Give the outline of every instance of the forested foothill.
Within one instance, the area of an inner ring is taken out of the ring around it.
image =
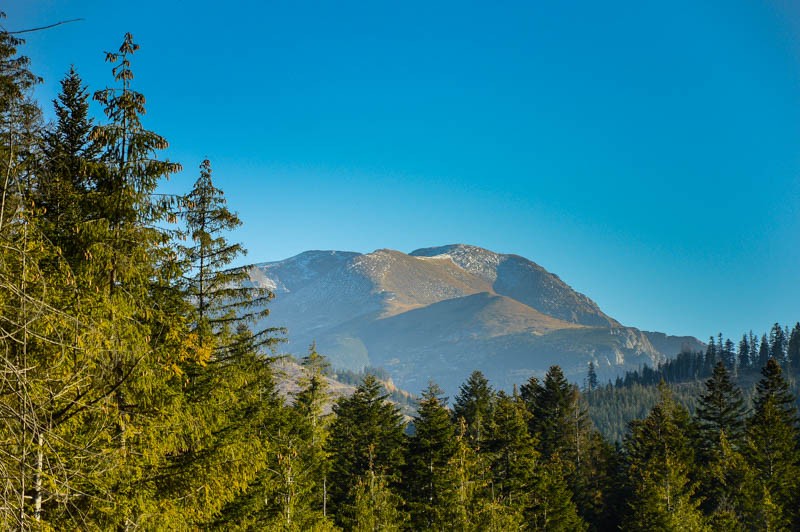
[[[278,394],[272,352],[285,333],[279,328],[259,329],[273,294],[249,286],[245,269],[231,267],[244,250],[224,235],[241,223],[214,182],[211,162],[200,161],[196,185],[183,196],[159,195],[158,184],[182,167],[159,156],[168,141],[144,126],[145,96],[136,91],[134,67],[138,46],[128,33],[117,52],[108,53],[109,87],[90,90],[72,68],[63,77],[52,123],[46,123],[32,93],[39,80],[21,51],[23,40],[2,29],[0,47],[0,529],[125,530],[259,529],[264,530],[800,530],[800,437],[793,379],[800,367],[800,324],[790,331],[777,326],[764,338],[745,335],[736,350],[732,342],[712,339],[705,354],[684,353],[654,369],[645,368],[607,385],[599,384],[592,364],[582,390],[567,381],[558,366],[508,392],[495,390],[480,372],[473,372],[449,404],[439,388],[431,382],[409,423],[375,376],[363,376],[352,395],[333,400],[327,386],[328,363],[312,346],[300,361],[305,369],[300,386],[288,399]]]

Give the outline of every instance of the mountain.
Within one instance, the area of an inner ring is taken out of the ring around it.
[[[270,305],[269,325],[289,328],[289,352],[302,353],[313,340],[321,353],[327,354],[334,366],[357,371],[368,366],[386,368],[400,387],[418,393],[431,379],[453,394],[473,369],[480,369],[499,387],[507,388],[534,375],[542,375],[550,365],[559,364],[575,382],[584,379],[589,361],[596,363],[600,377],[611,377],[626,369],[634,369],[645,363],[652,365],[678,352],[682,346],[701,350],[702,344],[692,337],[673,337],[625,326],[603,312],[597,304],[536,263],[518,255],[500,254],[474,246],[460,244],[420,249],[408,254],[384,248],[367,254],[337,251],[309,251],[282,261],[258,264],[249,268],[252,284],[270,288],[277,295]]]

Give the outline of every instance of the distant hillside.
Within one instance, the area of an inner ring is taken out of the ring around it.
[[[582,381],[589,362],[593,360],[602,378],[646,363],[653,365],[676,352],[675,345],[703,345],[694,338],[668,336],[627,327],[604,313],[594,301],[579,293],[555,275],[525,257],[497,253],[473,246],[459,244],[415,250],[410,254],[384,249],[366,254],[337,251],[309,251],[282,261],[254,265],[250,270],[251,283],[272,289],[277,296],[270,304],[269,324],[289,328],[289,352],[302,353],[313,340],[335,366],[355,370],[370,366],[386,368],[399,386],[417,393],[433,379],[452,395],[473,369],[481,370],[500,387],[509,387],[534,375],[542,375],[551,364],[559,364],[572,379]]]

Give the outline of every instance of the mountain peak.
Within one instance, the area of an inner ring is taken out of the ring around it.
[[[481,247],[461,243],[418,249],[409,254],[389,249],[379,249],[367,254],[335,251],[308,251],[282,261],[261,264],[251,269],[251,282],[271,288],[277,294],[271,305],[270,326],[287,326],[291,344],[304,346],[314,341],[336,366],[358,370],[368,365],[385,367],[403,385],[421,389],[430,377],[451,390],[464,379],[466,369],[480,369],[508,383],[521,374],[538,374],[557,362],[570,376],[581,378],[590,359],[599,367],[632,367],[642,362],[655,363],[667,352],[653,346],[642,331],[624,326],[604,313],[594,302],[539,265],[519,255],[497,253]],[[664,337],[658,346],[666,350],[674,349],[673,337]]]

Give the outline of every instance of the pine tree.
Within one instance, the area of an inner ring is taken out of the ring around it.
[[[210,163],[206,160],[201,166],[201,174],[192,191],[184,200],[184,217],[192,245],[182,247],[185,271],[183,286],[184,302],[192,305],[184,311],[191,317],[189,334],[183,340],[188,353],[176,366],[182,381],[179,410],[180,417],[171,431],[173,450],[168,453],[163,467],[170,473],[157,488],[164,501],[179,501],[173,509],[162,503],[161,514],[173,511],[177,519],[198,528],[206,525],[226,506],[249,490],[249,483],[255,483],[254,492],[262,491],[264,482],[256,480],[269,474],[264,469],[271,467],[275,486],[285,486],[279,497],[284,502],[278,522],[288,525],[298,507],[300,478],[308,475],[308,466],[297,457],[306,446],[289,428],[280,404],[268,399],[274,396],[272,368],[263,348],[270,348],[280,340],[273,335],[278,329],[266,329],[255,333],[247,326],[268,313],[264,304],[273,295],[265,290],[245,285],[246,273],[240,269],[226,269],[244,250],[241,245],[228,243],[225,233],[241,225],[238,217],[227,209],[222,190],[212,184]],[[270,442],[262,441],[266,418],[272,434],[281,435]],[[242,456],[261,452],[263,459],[230,461],[230,456]],[[249,387],[257,387],[264,399],[248,394]],[[237,483],[227,482],[231,474],[237,474]],[[265,520],[271,509],[259,510]],[[253,307],[260,307],[257,313],[248,312]]]
[[[631,422],[629,435],[625,441],[625,454],[627,462],[627,474],[630,485],[631,496],[628,502],[629,512],[624,521],[624,529],[631,530],[705,530],[706,526],[698,507],[700,501],[695,498],[695,487],[690,483],[689,474],[693,467],[693,457],[687,436],[689,421],[688,413],[674,402],[664,382],[660,386],[661,398],[645,420]]]
[[[592,391],[598,387],[598,378],[593,360],[589,362],[587,377],[587,382],[586,386],[588,391]]]
[[[474,371],[467,380],[460,388],[459,394],[455,397],[453,412],[455,419],[463,418],[466,424],[468,437],[473,447],[479,447],[486,436],[487,426],[491,418],[495,393],[485,376],[479,371]]]
[[[775,323],[770,331],[769,340],[769,353],[772,358],[776,359],[779,363],[783,363],[786,359],[787,339],[785,332],[779,323]]]
[[[95,123],[89,116],[88,91],[76,70],[72,67],[61,83],[61,91],[54,103],[56,123],[50,130],[45,132],[43,140],[43,151],[44,163],[38,173],[33,199],[41,213],[39,219],[44,233],[68,260],[71,266],[78,267],[78,261],[84,260],[84,250],[80,242],[79,231],[83,222],[87,219],[87,202],[91,174],[99,170],[98,162],[99,146],[90,138]]]
[[[797,373],[800,369],[800,322],[798,322],[791,331],[788,342],[787,349],[787,358],[790,368]]]
[[[713,369],[717,362],[718,358],[718,347],[720,348],[723,346],[717,346],[716,342],[713,336],[711,336],[706,350],[703,367],[703,376],[710,375]]]
[[[744,401],[740,390],[732,383],[726,366],[720,361],[715,367],[712,376],[705,382],[706,392],[700,397],[696,415],[696,421],[698,428],[699,448],[701,457],[710,455],[719,444],[722,433],[735,448],[740,448],[744,432]]]
[[[470,442],[464,417],[460,417],[455,440],[455,450],[448,467],[452,473],[455,495],[453,506],[453,515],[452,528],[465,531],[492,530],[503,530],[499,523],[492,523],[491,516],[499,512],[499,507],[493,504],[489,487],[491,475],[484,456],[478,454]]]
[[[28,58],[17,55],[17,48],[24,42],[0,28],[0,216],[0,370],[0,382],[0,469],[4,478],[4,488],[0,496],[0,527],[7,529],[49,528],[69,504],[68,498],[91,473],[81,465],[97,463],[86,449],[87,440],[80,436],[90,405],[81,401],[90,385],[91,375],[80,340],[87,323],[79,323],[71,312],[73,277],[41,229],[40,212],[33,203],[37,173],[44,164],[39,148],[42,131],[41,116],[37,105],[31,100],[30,92],[39,79],[30,71]]]
[[[580,403],[580,396],[576,387],[567,381],[560,367],[552,366],[548,371],[541,386],[532,379],[522,388],[522,396],[531,414],[530,423],[530,431],[539,441],[539,449],[545,459],[549,459],[557,454],[574,470],[579,468],[581,457],[581,446],[588,434],[588,421],[586,412]]]
[[[766,366],[770,357],[770,351],[769,346],[766,335],[762,335],[758,352],[758,365],[762,368]]]
[[[751,367],[750,351],[750,347],[747,336],[745,333],[739,343],[737,359],[738,368],[741,373],[747,370]]]
[[[774,358],[770,358],[767,364],[762,370],[762,378],[757,384],[754,402],[754,411],[747,424],[748,454],[757,472],[760,481],[783,516],[789,518],[792,512],[796,512],[796,496],[800,474],[800,452],[797,447],[800,436],[795,398],[791,393],[778,363]]]
[[[387,402],[387,394],[382,393],[379,381],[372,375],[367,374],[351,397],[340,399],[333,407],[336,417],[332,423],[326,449],[330,456],[331,466],[329,477],[329,510],[338,524],[342,524],[352,517],[355,488],[370,473],[386,482],[390,489],[398,480],[403,457],[402,452],[404,423],[400,414],[395,406]]]
[[[132,89],[131,55],[139,48],[127,33],[118,53],[107,53],[117,87],[96,91],[93,98],[103,105],[108,123],[94,128],[92,137],[101,152],[101,164],[88,177],[87,220],[81,228],[85,259],[76,273],[76,283],[83,299],[80,303],[87,321],[95,323],[94,335],[86,341],[101,361],[95,381],[94,399],[102,405],[113,419],[106,436],[112,442],[106,450],[107,463],[103,477],[87,495],[87,500],[108,500],[108,504],[87,504],[85,518],[95,519],[99,527],[155,526],[160,512],[154,484],[144,488],[137,479],[157,476],[162,457],[172,452],[167,420],[173,415],[180,397],[173,388],[178,384],[178,361],[194,355],[184,342],[187,335],[184,298],[177,282],[181,271],[166,224],[169,220],[170,202],[154,194],[159,182],[180,168],[178,164],[158,159],[158,151],[167,147],[166,139],[142,126],[140,118],[144,111],[144,96]]]
[[[706,498],[701,504],[709,518],[709,523],[714,530],[736,530],[757,529],[764,520],[758,511],[758,502],[762,495],[759,488],[755,472],[745,456],[730,445],[724,432],[722,432],[717,445],[713,448],[704,465],[697,473],[701,480],[701,494]]]
[[[743,487],[742,466],[737,453],[744,448],[744,401],[740,390],[731,381],[724,363],[720,362],[715,366],[712,377],[705,382],[706,392],[700,396],[695,418],[698,465],[698,477],[700,481],[701,491],[705,496],[702,505],[708,515],[715,515],[718,521],[727,514],[729,520],[738,522],[741,504],[739,499]]]
[[[727,368],[730,370],[735,371],[736,367],[736,355],[733,342],[729,339],[726,339],[723,345],[722,352],[722,360]]]
[[[587,525],[578,514],[577,508],[572,500],[572,494],[564,479],[564,473],[557,460],[540,467],[537,472],[535,488],[532,492],[530,505],[526,512],[526,519],[529,529],[533,530],[570,532],[588,530]]]
[[[302,359],[302,366],[306,372],[300,383],[303,387],[295,394],[293,409],[297,417],[294,428],[300,436],[304,446],[301,457],[307,465],[310,488],[308,496],[310,508],[324,516],[327,512],[327,485],[328,463],[325,447],[328,436],[330,416],[324,412],[330,401],[328,389],[329,385],[325,375],[329,370],[330,365],[325,357],[317,352],[315,342],[309,348],[308,354]]]
[[[223,191],[215,186],[212,180],[212,168],[209,160],[204,160],[200,167],[200,175],[193,188],[183,201],[186,207],[184,215],[192,245],[183,248],[191,276],[187,281],[188,296],[195,302],[197,321],[196,329],[202,343],[205,336],[216,333],[223,327],[235,329],[239,323],[250,325],[268,316],[267,304],[274,296],[268,289],[250,286],[248,272],[242,268],[227,269],[235,259],[247,253],[241,244],[228,242],[223,233],[236,229],[242,224],[238,216],[227,208]],[[276,328],[266,328],[253,333],[259,344],[272,346],[278,341],[275,335],[283,331]]]
[[[411,525],[418,530],[446,530],[452,524],[456,499],[454,475],[450,465],[457,448],[454,428],[445,405],[447,399],[441,397],[442,390],[432,382],[423,393],[419,403],[418,412],[413,421],[414,433],[410,438],[407,446],[403,480],[404,498],[409,510]]]
[[[528,420],[530,416],[521,400],[501,392],[498,396],[493,414],[490,436],[485,450],[491,458],[491,470],[493,478],[491,488],[493,502],[498,502],[513,512],[522,513],[530,504],[530,495],[536,483],[536,467],[540,456],[536,449],[536,441],[528,432]]]

